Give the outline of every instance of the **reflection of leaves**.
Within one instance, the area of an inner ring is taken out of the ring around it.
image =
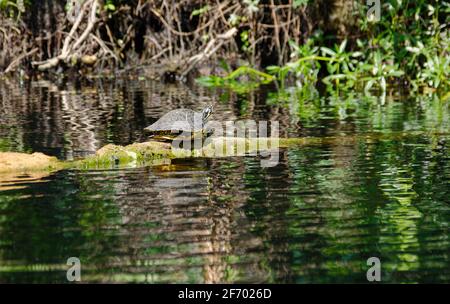
[[[379,187],[385,196],[396,203],[386,204],[383,208],[378,211],[383,222],[389,224],[383,229],[388,230],[383,234],[382,243],[390,244],[397,247],[396,251],[397,253],[396,259],[398,260],[393,268],[400,271],[410,271],[419,267],[418,261],[418,257],[414,252],[418,247],[417,229],[418,220],[422,218],[422,214],[414,205],[412,201],[417,195],[413,188],[414,184],[414,178],[408,165],[403,166],[399,165],[396,159],[392,158],[391,153],[386,153],[387,159],[382,160],[384,169],[380,174],[380,180]]]
[[[223,77],[213,75],[196,78],[196,82],[200,84],[207,87],[225,87],[239,93],[248,92],[253,90],[257,88],[262,84],[266,84],[271,82],[274,78],[273,76],[263,72],[257,70],[247,66],[242,66]]]

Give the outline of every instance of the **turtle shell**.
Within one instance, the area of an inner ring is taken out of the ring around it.
[[[202,112],[196,112],[190,109],[177,109],[167,113],[154,123],[143,130],[147,133],[150,134],[153,139],[160,140],[171,140],[183,133],[189,133],[191,138],[203,135],[205,121]]]

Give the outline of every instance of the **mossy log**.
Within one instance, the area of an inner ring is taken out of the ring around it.
[[[304,146],[328,144],[333,145],[354,145],[358,139],[371,142],[386,139],[392,140],[398,138],[418,135],[414,132],[405,133],[399,132],[387,134],[377,133],[341,136],[325,137],[281,138],[241,138],[223,137],[209,138],[197,148],[194,142],[192,147],[176,148],[170,143],[152,141],[140,143],[135,143],[125,146],[109,144],[98,150],[95,154],[80,160],[72,161],[61,161],[41,153],[35,153],[31,154],[10,152],[0,152],[0,173],[11,172],[26,172],[45,171],[50,172],[68,168],[75,169],[96,169],[118,167],[137,167],[170,163],[171,159],[179,158],[202,157],[212,158],[260,154],[264,156],[281,148],[292,146]]]
[[[219,138],[207,139],[200,148],[196,148],[193,142],[191,148],[173,148],[170,143],[152,141],[140,143],[135,143],[125,146],[109,144],[98,150],[95,154],[80,160],[72,161],[59,161],[56,157],[51,157],[41,153],[33,153],[33,154],[10,152],[0,152],[0,173],[11,172],[54,171],[67,168],[82,169],[87,169],[110,168],[116,166],[122,166],[133,167],[160,164],[170,162],[171,159],[179,158],[198,157],[223,157],[232,156],[253,155],[259,152],[272,150],[294,144],[306,144],[313,141],[311,138],[293,138],[289,139],[275,138],[255,138],[251,139],[241,138],[233,138],[217,137]]]
[[[277,138],[236,138],[219,137],[208,139],[203,143],[199,143],[200,147],[194,146],[198,143],[192,142],[190,147],[185,146],[180,148],[169,143],[161,142],[150,142],[136,143],[126,146],[121,146],[110,144],[105,146],[96,152],[96,154],[74,163],[74,167],[82,169],[99,168],[107,168],[113,166],[141,166],[165,163],[170,159],[196,157],[226,157],[233,156],[254,155],[259,152],[266,152],[293,144],[306,144],[311,141],[310,138],[293,138],[289,139]]]

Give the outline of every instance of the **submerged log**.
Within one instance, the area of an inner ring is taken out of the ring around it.
[[[135,143],[125,146],[109,144],[101,148],[93,155],[77,161],[59,161],[55,157],[51,157],[41,153],[35,153],[31,154],[11,152],[0,152],[0,173],[5,172],[54,171],[66,168],[84,169],[110,168],[113,166],[129,166],[133,167],[160,164],[176,158],[201,157],[223,157],[249,155],[256,155],[256,153],[263,151],[268,151],[294,144],[306,144],[312,140],[309,138],[293,138],[289,139],[275,138],[236,138],[216,137],[218,138],[207,139],[200,148],[196,148],[194,142],[192,147],[187,148],[185,147],[175,148],[169,143],[152,141],[140,143]]]
[[[199,157],[214,158],[249,155],[254,156],[258,155],[266,156],[270,153],[277,153],[279,148],[286,148],[292,146],[331,145],[355,145],[357,141],[371,142],[386,139],[392,140],[399,139],[409,136],[417,136],[424,132],[397,132],[388,134],[374,133],[342,136],[322,137],[287,138],[245,138],[223,137],[208,138],[200,147],[195,147],[195,142],[192,147],[180,147],[169,143],[152,141],[140,143],[134,143],[126,146],[122,146],[110,144],[103,147],[94,154],[83,159],[74,161],[61,161],[41,153],[35,153],[31,154],[10,152],[0,152],[0,173],[8,172],[53,171],[64,169],[97,169],[117,167],[138,167],[166,163],[170,163],[170,159],[181,158]]]
[[[199,147],[196,147],[197,142],[192,142],[190,146],[174,145],[164,142],[151,142],[136,143],[126,146],[121,146],[110,144],[97,151],[96,154],[74,163],[74,167],[87,169],[92,168],[101,168],[110,167],[116,165],[141,166],[156,164],[160,163],[164,160],[168,160],[178,158],[201,157],[224,157],[250,155],[255,155],[259,152],[277,149],[284,144],[284,146],[294,143],[305,143],[305,139],[299,138],[293,139],[269,138],[238,138],[216,137],[216,138],[207,139],[204,143],[199,142]]]

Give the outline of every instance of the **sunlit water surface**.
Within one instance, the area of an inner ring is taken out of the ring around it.
[[[92,83],[59,85],[43,81],[27,83],[0,82],[0,151],[40,152],[70,160],[91,154],[107,143],[128,144],[142,139],[142,129],[169,110],[184,107],[199,109],[210,103],[215,106],[215,120],[279,120],[282,137],[317,137],[325,139],[310,145],[296,145],[280,150],[278,166],[262,168],[260,157],[251,156],[208,159],[183,159],[157,166],[82,171],[66,170],[54,173],[0,174],[0,282],[66,282],[67,258],[77,256],[82,262],[82,282],[185,282],[192,283],[237,282],[296,283],[366,282],[367,258],[378,257],[381,261],[383,282],[450,282],[450,114],[449,104],[432,97],[404,98],[388,95],[385,100],[376,97],[326,98],[300,105],[296,102],[274,105],[268,90],[242,95],[194,87],[167,85],[144,80],[121,80],[110,82],[97,80]]]

